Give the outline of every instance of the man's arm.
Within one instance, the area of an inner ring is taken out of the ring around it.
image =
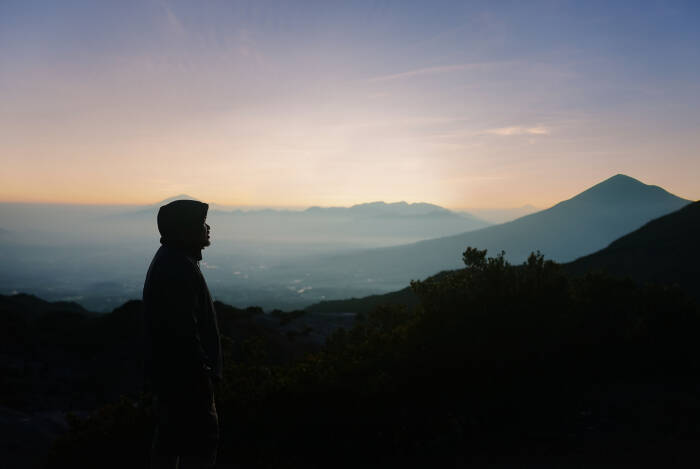
[[[169,353],[173,371],[187,380],[194,380],[194,384],[206,377],[211,369],[210,361],[200,339],[198,327],[199,302],[196,276],[187,272],[173,272],[165,278],[159,293],[159,323],[157,327]]]

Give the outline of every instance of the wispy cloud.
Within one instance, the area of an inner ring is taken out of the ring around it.
[[[435,75],[459,71],[484,69],[490,67],[503,64],[502,62],[486,62],[482,63],[474,63],[456,64],[423,68],[406,71],[394,74],[385,75],[374,77],[369,79],[368,82],[383,82],[395,80],[411,78],[416,76]]]
[[[242,56],[246,58],[252,59],[259,65],[263,63],[262,57],[253,35],[250,30],[243,28],[238,31],[236,36],[236,51]]]
[[[533,135],[549,135],[551,132],[549,128],[542,126],[527,127],[523,126],[511,126],[509,127],[505,127],[489,129],[485,130],[482,134],[486,134],[502,136],[510,136]]]
[[[156,2],[162,8],[168,28],[174,33],[179,35],[183,34],[185,30],[180,20],[168,3],[164,0]]]

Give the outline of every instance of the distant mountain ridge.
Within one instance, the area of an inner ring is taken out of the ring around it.
[[[452,214],[453,212],[440,206],[428,203],[408,203],[404,201],[389,203],[381,201],[372,202],[353,205],[349,207],[324,207],[316,206],[310,207],[304,212],[332,212],[362,215],[394,215],[413,216],[437,213],[444,214]]]
[[[679,285],[686,293],[700,300],[700,245],[697,241],[700,237],[700,201],[689,204],[676,211],[652,220],[640,228],[619,238],[603,249],[563,265],[564,270],[573,275],[583,275],[589,272],[603,272],[620,278],[630,278],[640,283],[649,282],[670,285]],[[400,290],[380,295],[371,295],[366,297],[324,301],[310,305],[306,309],[313,312],[367,314],[379,305],[398,304],[411,306],[418,303],[418,299],[409,286]]]
[[[267,309],[301,307],[323,300],[380,294],[405,287],[411,279],[425,278],[443,270],[461,267],[461,255],[467,245],[489,249],[491,256],[503,249],[511,262],[520,263],[531,251],[540,249],[546,257],[563,263],[596,251],[654,218],[670,212],[688,203],[659,188],[619,175],[549,209],[503,224],[485,228],[472,220],[430,204],[382,203],[360,204],[353,209],[362,215],[352,215],[348,206],[343,213],[291,211],[225,212],[211,207],[209,217],[214,241],[205,254],[207,276],[220,298],[232,304],[258,304]],[[157,248],[159,236],[155,218],[156,206],[137,212],[134,206],[53,206],[0,204],[2,227],[12,231],[0,236],[0,257],[5,268],[0,274],[0,293],[27,291],[50,299],[79,298],[91,310],[105,310],[129,298],[139,296],[147,263]],[[387,208],[397,215],[363,215],[364,210],[379,214]],[[110,281],[110,288],[96,287],[95,279]],[[419,211],[417,215],[402,215],[409,210]]]
[[[176,200],[198,200],[193,197],[186,194],[181,194],[173,196],[172,196],[162,200],[152,205],[158,205],[158,206],[166,204]]]
[[[465,211],[456,212],[434,204],[424,202],[408,203],[404,201],[394,202],[375,201],[347,206],[312,206],[302,210],[266,208],[252,209],[228,209],[217,204],[210,204],[209,212],[239,216],[255,216],[274,215],[287,217],[326,216],[339,216],[359,218],[374,217],[423,217],[450,218],[470,221],[469,229],[475,229],[487,226],[493,223]],[[137,209],[141,213],[147,213],[175,200],[198,200],[185,194],[170,197],[148,207]]]
[[[233,208],[233,210],[221,210],[230,213],[280,212],[289,213],[320,212],[350,212],[361,213],[390,212],[408,214],[422,214],[434,212],[446,212],[455,213],[450,210],[435,204],[422,202],[409,203],[405,201],[392,202],[378,201],[360,203],[349,206],[326,206],[314,205],[301,210],[268,208],[250,209]],[[166,198],[149,206],[159,207],[176,200],[200,200],[186,194],[181,194]],[[219,204],[212,204],[216,207],[226,207]]]
[[[10,310],[17,311],[26,316],[31,317],[48,312],[61,312],[88,313],[80,304],[75,302],[61,301],[50,302],[29,294],[19,293],[14,295],[0,295],[0,311],[8,311]]]
[[[390,289],[399,288],[406,285],[411,279],[421,279],[443,270],[458,268],[461,264],[461,254],[467,246],[475,246],[495,254],[503,249],[511,262],[520,263],[533,251],[539,250],[548,258],[561,262],[567,262],[605,247],[615,239],[636,229],[653,219],[679,209],[690,202],[669,193],[658,186],[647,185],[628,176],[618,174],[565,201],[545,210],[506,223],[452,236],[427,240],[405,245],[374,249],[349,255],[330,256],[326,261],[335,265],[343,265],[346,273],[357,278],[370,278]],[[327,271],[319,275],[328,275]]]
[[[228,211],[219,206],[209,204],[208,221],[217,239],[269,241],[283,244],[301,242],[331,244],[339,240],[341,244],[354,244],[364,247],[399,244],[422,239],[427,239],[481,228],[491,225],[486,221],[466,213],[457,213],[434,204],[398,202],[390,203],[378,201],[345,207],[310,207],[304,210],[295,210],[267,208],[250,210],[237,209]],[[122,227],[132,226],[146,233],[145,227],[154,227],[156,213],[160,206],[175,200],[195,200],[187,195],[181,194],[163,200],[153,205],[128,209],[100,218],[104,224],[114,220]]]
[[[210,212],[210,221],[216,235],[223,236],[233,234],[240,239],[266,240],[281,244],[304,242],[320,246],[335,243],[348,243],[358,248],[396,245],[488,227],[488,222],[475,217],[456,213],[436,205],[424,203],[409,204],[405,202],[390,203],[373,202],[349,207],[311,207],[303,211],[271,210],[221,212],[217,211]],[[230,238],[234,243],[236,238]]]

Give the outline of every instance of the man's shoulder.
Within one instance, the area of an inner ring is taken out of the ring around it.
[[[176,276],[185,276],[196,275],[197,267],[195,263],[183,253],[177,250],[169,248],[166,246],[161,246],[156,253],[154,257],[149,270],[152,275],[171,277]]]

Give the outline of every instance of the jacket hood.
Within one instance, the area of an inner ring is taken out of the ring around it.
[[[200,251],[202,247],[197,245],[197,238],[206,219],[208,210],[208,204],[202,202],[191,200],[177,200],[160,207],[157,218],[158,229],[161,235],[160,243],[168,246]]]

